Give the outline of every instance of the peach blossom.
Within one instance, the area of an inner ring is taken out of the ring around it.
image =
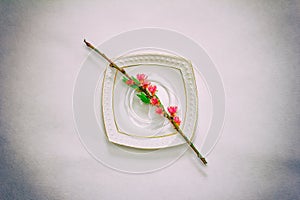
[[[181,122],[180,118],[177,116],[176,115],[173,119],[175,123],[179,126]]]
[[[148,91],[153,95],[154,95],[157,89],[157,86],[155,85],[149,85],[148,87]]]
[[[163,109],[161,107],[157,107],[156,109],[156,113],[161,115],[162,113],[163,115]]]
[[[156,97],[152,97],[154,98],[151,98],[150,103],[153,105],[158,105],[159,103],[158,99]]]
[[[175,115],[177,111],[177,106],[170,106],[167,108],[169,113],[173,116],[175,116]]]
[[[147,76],[144,74],[137,74],[136,76],[138,80],[142,83],[147,79]]]

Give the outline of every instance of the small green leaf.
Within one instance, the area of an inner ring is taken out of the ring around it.
[[[126,83],[128,80],[128,78],[124,76],[123,77],[122,81]]]
[[[139,88],[139,86],[135,85],[131,85],[132,88],[135,89]]]
[[[137,94],[137,95],[140,99],[140,100],[146,104],[150,104],[150,100],[145,93],[142,92],[142,93]]]
[[[134,82],[138,85],[140,85],[140,83],[138,79],[137,79],[133,76],[131,77]]]

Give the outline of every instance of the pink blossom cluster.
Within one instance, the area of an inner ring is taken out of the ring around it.
[[[177,106],[170,106],[166,109],[168,109],[168,111],[173,118],[173,121],[179,126],[181,122],[180,118],[177,116],[176,117],[176,113],[178,108]]]
[[[144,74],[137,74],[136,77],[139,82],[139,85],[137,86],[140,86],[147,90],[151,95],[150,102],[151,105],[156,106],[156,113],[162,115],[166,114],[165,113],[164,109],[160,102],[160,101],[156,95],[157,90],[157,86],[152,84],[146,79],[149,77]],[[181,122],[180,118],[177,116],[176,115],[178,107],[176,106],[169,106],[167,109],[172,118],[175,123],[179,126]],[[130,79],[126,81],[126,84],[130,86],[136,84],[133,79]]]

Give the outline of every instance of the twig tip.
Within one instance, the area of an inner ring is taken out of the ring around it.
[[[92,48],[93,47],[90,43],[85,40],[87,39],[84,39],[84,42],[87,46]]]

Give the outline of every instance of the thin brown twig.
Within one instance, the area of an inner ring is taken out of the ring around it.
[[[171,123],[174,127],[175,130],[183,137],[186,142],[192,149],[196,154],[198,158],[202,161],[202,163],[206,165],[207,163],[206,159],[204,158],[194,145],[191,140],[190,141],[187,137],[176,123],[174,122],[173,117],[166,112],[164,112],[164,117],[166,117]],[[119,71],[125,76],[129,79],[132,80],[132,78],[128,75],[124,69],[119,67],[109,58],[103,53],[101,52],[90,43],[88,42],[84,39],[84,43],[90,48],[92,49],[100,55],[106,60],[110,63],[109,66],[114,68]],[[151,95],[146,89],[141,86],[138,86],[140,91],[144,92],[150,99],[154,97],[154,95]],[[162,105],[163,110],[165,110],[163,106]]]

